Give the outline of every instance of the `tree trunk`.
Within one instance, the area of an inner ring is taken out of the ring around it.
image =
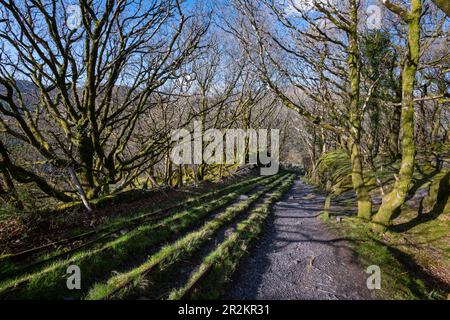
[[[84,190],[88,199],[92,199],[97,197],[98,193],[95,187],[94,178],[92,169],[94,164],[93,158],[94,156],[94,147],[92,141],[90,137],[84,133],[85,129],[78,128],[79,134],[77,144],[77,150],[79,155],[81,168],[77,168],[80,183]]]
[[[413,94],[415,81],[415,77],[419,61],[420,47],[420,18],[422,10],[422,5],[421,0],[411,0],[411,10],[408,21],[408,54],[403,72],[403,84],[401,125],[402,137],[401,136],[402,157],[401,166],[398,179],[397,179],[391,192],[383,198],[383,202],[377,213],[373,218],[372,229],[378,232],[384,232],[391,223],[391,219],[395,211],[404,204],[407,194],[410,189],[414,171],[415,157],[414,122],[414,98]]]
[[[351,143],[351,152],[352,174],[352,183],[357,197],[358,211],[358,217],[363,219],[370,220],[372,213],[372,203],[370,194],[364,180],[363,168],[362,155],[360,147],[358,143]]]
[[[0,169],[1,174],[5,183],[5,189],[0,182],[0,197],[1,197],[6,201],[10,202],[16,209],[23,210],[24,206],[19,197],[12,178],[9,172],[6,167],[7,166],[2,166]]]
[[[432,181],[429,188],[428,196],[425,198],[424,203],[425,207],[429,210],[431,214],[440,214],[444,212],[449,213],[449,211],[445,211],[444,209],[448,203],[449,198],[449,194],[448,190],[450,190],[450,169],[446,169],[440,176]]]
[[[389,152],[391,160],[394,161],[398,160],[400,158],[399,145],[400,128],[401,118],[401,107],[394,106],[392,117],[390,120],[390,127],[388,140]]]
[[[92,211],[92,208],[89,203],[85,192],[77,176],[76,175],[75,170],[71,167],[70,166],[68,170],[71,178],[72,182],[74,185],[86,209],[90,212]]]
[[[165,172],[164,177],[165,175],[165,181],[168,187],[173,187],[172,182],[172,174],[173,176],[172,168],[172,164],[169,153],[166,154],[165,165]]]
[[[183,165],[179,165],[178,168],[178,176],[177,187],[181,189],[183,186],[183,175],[184,177],[183,169]]]
[[[351,154],[352,172],[352,184],[357,196],[358,208],[358,217],[364,219],[370,219],[372,214],[372,203],[371,198],[364,180],[362,155],[360,143],[361,131],[361,111],[359,110],[360,88],[360,57],[358,45],[357,22],[357,6],[356,1],[351,1],[351,19],[353,23],[349,32],[349,59],[348,59],[350,83],[350,119],[351,133],[352,137],[349,138],[349,149]]]
[[[331,201],[332,193],[332,181],[330,180],[328,180],[326,184],[326,197],[324,207],[324,216],[328,219],[330,216]]]
[[[149,170],[148,174],[148,179],[151,183],[151,188],[157,188],[158,186],[158,184],[155,178],[156,175],[154,167],[152,166]]]

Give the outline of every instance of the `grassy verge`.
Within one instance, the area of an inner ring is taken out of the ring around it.
[[[157,218],[163,218],[176,209],[181,209],[190,205],[198,205],[220,195],[230,193],[252,184],[261,183],[264,181],[265,177],[259,177],[248,180],[245,180],[220,190],[210,192],[204,195],[188,199],[179,204],[170,207],[166,206],[147,212],[143,211],[140,215],[130,219],[123,218],[100,229],[84,233],[53,244],[29,250],[21,254],[9,255],[0,256],[0,279],[10,276],[18,276],[33,267],[44,264],[74,253],[81,249],[85,249],[90,246],[104,243],[116,233],[123,229],[129,229],[150,220],[154,221]],[[79,245],[74,248],[66,249],[62,248],[54,249],[56,245],[73,242],[80,242],[85,238],[90,240]],[[53,248],[52,252],[47,252],[49,248]],[[38,256],[34,256],[41,251],[44,251]],[[27,255],[33,256],[32,260],[27,257]]]
[[[208,240],[222,227],[229,223],[241,213],[245,211],[256,201],[267,192],[276,186],[286,176],[282,176],[259,191],[247,199],[240,202],[238,204],[227,209],[217,217],[196,231],[188,234],[177,241],[164,247],[159,251],[150,257],[145,263],[134,269],[126,273],[115,276],[110,279],[105,283],[98,283],[89,293],[86,299],[91,299],[95,300],[113,298],[125,298],[135,293],[139,288],[140,284],[146,282],[144,278],[151,272],[157,272],[162,271],[171,265],[188,257],[202,246]]]
[[[188,281],[184,287],[175,290],[170,294],[169,299],[173,300],[184,299],[219,299],[223,293],[226,284],[231,278],[239,263],[242,258],[248,251],[254,240],[261,234],[264,222],[269,214],[271,205],[275,202],[282,198],[285,192],[290,189],[296,176],[292,176],[282,184],[278,190],[274,192],[266,202],[252,211],[248,219],[239,224],[236,231],[230,236],[215,250],[207,257]]]
[[[59,299],[64,297],[73,298],[80,298],[90,287],[93,282],[108,276],[108,272],[125,267],[132,261],[140,260],[142,255],[147,254],[150,249],[180,232],[196,225],[211,212],[221,208],[232,202],[238,197],[254,188],[254,184],[249,184],[218,199],[197,207],[177,213],[156,223],[144,225],[106,244],[100,248],[80,252],[69,258],[55,262],[39,271],[0,283],[0,299]],[[77,265],[82,271],[82,290],[69,291],[66,286],[66,270],[68,265]],[[269,184],[276,176],[262,181]]]
[[[12,254],[4,254],[0,256],[0,263],[7,259],[16,258],[16,257],[21,258],[26,255],[29,255],[48,248],[54,248],[58,245],[72,241],[79,241],[80,239],[104,232],[131,226],[131,225],[143,222],[146,218],[155,216],[163,211],[171,210],[180,206],[187,207],[194,204],[198,204],[201,202],[235,190],[246,185],[262,181],[266,177],[255,177],[255,178],[248,180],[247,179],[231,185],[219,190],[215,190],[202,195],[185,199],[174,205],[172,204],[161,206],[153,210],[144,210],[135,213],[135,215],[132,219],[123,217],[115,219],[103,227],[87,232],[77,234],[65,239],[60,240],[50,244],[30,249],[20,253]]]
[[[435,286],[427,280],[424,270],[416,264],[415,259],[406,252],[400,249],[393,235],[389,232],[384,235],[377,235],[371,232],[367,224],[356,218],[346,218],[340,224],[333,220],[322,217],[323,220],[335,227],[340,234],[349,239],[363,267],[367,267],[372,265],[376,265],[380,267],[382,272],[382,287],[378,294],[381,299],[410,300],[418,299],[422,300],[433,299],[446,299],[448,292],[440,288]]]

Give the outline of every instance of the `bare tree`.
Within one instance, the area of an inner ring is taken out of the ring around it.
[[[69,1],[62,0],[42,1],[36,0],[16,1],[0,0],[0,113],[0,129],[6,136],[32,148],[36,152],[26,165],[11,159],[5,145],[1,144],[2,163],[15,180],[22,183],[35,183],[46,193],[63,201],[70,201],[75,197],[67,190],[67,184],[62,181],[57,185],[48,182],[42,171],[35,168],[38,163],[65,171],[69,168],[74,169],[89,199],[104,193],[114,192],[109,187],[128,185],[139,172],[159,160],[161,141],[154,140],[144,144],[137,144],[134,137],[143,115],[158,104],[155,92],[163,90],[167,83],[180,77],[179,69],[195,55],[209,26],[208,19],[199,15],[189,14],[182,2],[177,0],[127,1],[116,0],[100,1],[80,1],[75,8],[69,6]],[[74,9],[77,16],[67,9]]]
[[[313,1],[313,11],[296,6],[294,2],[289,2],[293,11],[286,11],[286,2],[266,0],[262,9],[255,1],[237,0],[233,2],[240,15],[237,21],[229,21],[228,28],[246,49],[249,58],[255,66],[262,78],[288,108],[295,110],[313,124],[340,136],[351,156],[353,185],[358,197],[359,216],[370,220],[371,212],[371,199],[365,182],[361,144],[363,110],[360,103],[360,56],[358,32],[360,1],[352,0],[336,3],[332,1]],[[312,101],[326,109],[325,115],[318,110],[312,110],[305,102]],[[267,11],[274,17],[272,23]],[[302,97],[295,99],[297,93],[301,93]]]

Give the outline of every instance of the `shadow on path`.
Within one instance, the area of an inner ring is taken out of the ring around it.
[[[240,265],[224,299],[247,300],[251,299],[284,300],[374,299],[374,294],[367,289],[366,283],[367,276],[361,266],[357,262],[355,253],[349,247],[350,239],[337,236],[317,217],[322,210],[325,199],[323,195],[314,194],[315,189],[300,182],[296,181],[292,190],[286,195],[284,199],[275,205],[273,214],[267,224],[265,233],[251,253]]]

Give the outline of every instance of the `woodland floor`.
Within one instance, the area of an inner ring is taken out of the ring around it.
[[[2,249],[10,254],[38,246],[37,250],[18,257],[3,256],[3,275],[10,278],[0,286],[0,298],[42,298],[55,298],[68,297],[65,286],[65,265],[73,261],[81,263],[86,271],[86,285],[80,293],[72,298],[87,298],[112,297],[156,299],[175,297],[182,299],[196,298],[245,300],[254,299],[285,300],[433,299],[445,299],[450,291],[449,237],[450,219],[447,213],[430,217],[417,206],[425,192],[420,191],[408,201],[390,231],[380,237],[371,233],[365,224],[355,217],[355,201],[353,192],[347,192],[332,201],[331,219],[324,219],[322,214],[325,198],[319,190],[297,178],[290,188],[295,175],[282,174],[272,177],[257,177],[251,173],[212,184],[206,183],[191,189],[152,192],[136,200],[104,204],[92,213],[74,212],[68,215],[50,216],[38,223],[30,219],[17,219],[18,230],[11,232],[5,220],[0,224]],[[382,290],[369,291],[366,270],[370,265],[378,265],[382,272]],[[88,229],[98,229],[100,233],[87,235],[56,246],[57,250],[38,247]],[[271,213],[253,220],[259,209],[281,189],[283,190],[273,203]],[[130,219],[143,213],[150,214],[161,206],[165,214],[132,224]],[[122,288],[115,276],[119,273],[128,278],[127,287]],[[149,261],[160,261],[146,273],[144,268]],[[101,225],[119,223],[110,230],[100,230]],[[252,220],[257,222],[258,228],[244,229]],[[192,203],[187,200],[193,196],[201,197]],[[235,234],[240,241],[227,241]],[[289,175],[291,178],[285,188],[281,188]],[[375,196],[375,208],[380,198]],[[144,240],[141,246],[136,239]],[[136,278],[140,271],[143,277]]]
[[[106,200],[102,206],[95,206],[92,212],[76,208],[68,208],[60,211],[24,212],[0,220],[0,253],[16,253],[33,248],[37,245],[46,245],[77,234],[101,227],[116,220],[127,219],[143,210],[169,206],[174,203],[181,202],[193,196],[215,189],[219,189],[241,179],[241,176],[231,176],[217,182],[204,182],[196,186],[189,186],[182,189],[172,189],[152,191],[146,191],[141,194],[133,193],[121,197],[125,199],[116,199]],[[255,174],[247,174],[243,176],[249,178]]]

